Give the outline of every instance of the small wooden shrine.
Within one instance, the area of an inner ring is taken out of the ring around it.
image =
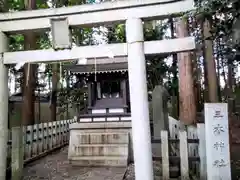
[[[130,103],[128,81],[128,67],[127,62],[119,62],[119,57],[116,63],[106,63],[94,64],[78,65],[68,66],[67,69],[72,73],[76,75],[78,79],[85,79],[88,89],[88,96],[87,103],[88,101],[87,113],[79,115],[79,122],[102,121],[113,121],[130,120]]]

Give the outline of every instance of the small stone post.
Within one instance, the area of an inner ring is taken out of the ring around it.
[[[161,137],[161,131],[164,130],[168,131],[169,129],[168,110],[167,104],[168,98],[167,100],[168,94],[165,88],[160,85],[159,85],[155,87],[152,94],[152,103],[153,119],[153,123],[154,139],[160,139]]]

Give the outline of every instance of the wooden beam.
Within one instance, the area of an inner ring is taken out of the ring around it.
[[[43,50],[20,51],[14,52],[5,52],[3,56],[4,56],[4,64],[8,64],[27,63],[25,62],[34,63],[44,62],[48,63],[54,61],[63,61],[76,60],[80,58],[107,58],[108,54],[112,54],[116,57],[123,56],[127,56],[127,43],[121,43],[117,44],[110,44],[90,46],[77,47],[70,50],[64,50],[54,51],[53,49]],[[146,55],[150,55],[168,53],[190,51],[195,49],[195,41],[194,37],[187,37],[185,38],[174,39],[155,41],[150,41],[144,42],[144,50]],[[113,58],[109,58],[109,63],[115,62]]]
[[[25,11],[6,13],[0,13],[0,31],[5,32],[23,32],[29,30],[50,29],[50,19],[55,18],[64,17],[68,17],[68,22],[70,26],[88,25],[105,24],[111,22],[121,22],[127,19],[132,17],[136,18],[149,19],[157,19],[165,17],[170,15],[188,11],[193,9],[194,5],[193,0],[180,0],[176,1],[170,0],[150,0],[142,1],[133,0],[129,1],[122,1],[108,2],[100,4],[90,5],[83,5],[71,7],[58,8],[54,9],[35,10],[31,11]]]

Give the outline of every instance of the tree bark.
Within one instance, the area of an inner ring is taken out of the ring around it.
[[[56,121],[57,119],[57,99],[58,83],[58,72],[59,68],[58,64],[53,64],[52,67],[52,88],[51,103],[51,121]]]
[[[234,89],[233,91],[234,72],[233,63],[230,59],[228,62],[228,108],[230,113],[233,113],[235,108],[234,99],[234,94],[233,96]]]
[[[204,58],[203,62],[204,78],[204,88],[203,92],[204,98],[203,96],[204,102],[209,102],[208,91],[209,91],[208,80],[208,76],[207,65],[205,59],[206,59],[205,54],[205,41],[203,40],[202,43],[202,55]],[[202,21],[201,23],[201,35],[202,39],[205,39],[204,38],[204,30],[202,29],[204,29],[203,25],[204,27],[204,23]]]
[[[201,75],[200,77],[201,72],[201,68],[199,66],[197,55],[194,51],[193,53],[191,53],[192,64],[193,74],[193,78],[194,90],[195,96],[196,112],[200,112],[202,111],[203,103],[201,95]],[[191,25],[191,28],[188,29],[192,32],[198,28],[198,26],[197,17],[191,17],[190,21]]]
[[[213,41],[209,38],[211,38],[211,32],[210,34],[211,26],[210,21],[206,20],[205,21],[203,27],[204,39],[204,43],[205,47],[204,51],[205,55],[204,61],[206,62],[207,71],[208,79],[208,85],[209,89],[208,94],[209,102],[218,102],[218,91],[217,80],[216,65],[215,60],[213,54],[214,53],[213,48]]]
[[[23,98],[22,117],[22,125],[31,125],[35,123],[34,119],[35,107],[34,109],[35,96],[36,76],[37,65],[31,65],[26,63],[24,66],[24,79]],[[25,44],[24,45],[25,50],[32,50],[36,49],[36,37],[34,33],[35,32],[28,32],[28,33],[24,35]],[[36,9],[36,0],[25,0],[25,9],[29,10]]]
[[[196,122],[196,111],[195,96],[193,84],[193,73],[191,55],[190,53],[183,52],[185,53],[179,53],[178,56],[179,77],[179,99],[180,119],[184,124],[188,125],[192,124]],[[187,22],[183,19],[178,19],[176,26],[176,29],[177,37],[184,37],[188,36],[187,26]]]
[[[0,3],[0,12],[8,12],[8,0],[1,0]]]
[[[221,74],[220,69],[221,71],[220,61],[223,61],[224,57],[223,57],[222,53],[220,53],[218,52],[222,52],[221,43],[221,38],[218,38],[217,42],[216,43],[217,55],[216,59],[217,65],[216,64],[217,76],[218,92],[218,98],[220,102],[222,99],[221,84]]]

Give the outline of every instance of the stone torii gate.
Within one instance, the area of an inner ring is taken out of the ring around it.
[[[189,37],[169,40],[153,41],[144,42],[143,31],[143,20],[162,19],[174,14],[176,14],[194,9],[193,0],[180,0],[176,1],[170,0],[147,0],[143,1],[133,0],[129,1],[118,1],[92,5],[83,5],[71,7],[65,7],[61,8],[5,13],[0,13],[0,52],[1,54],[0,67],[0,133],[1,131],[0,142],[1,146],[0,151],[0,179],[5,179],[6,159],[7,151],[8,91],[8,70],[6,65],[10,64],[25,63],[34,63],[73,60],[81,58],[106,58],[110,51],[115,57],[122,56],[128,57],[128,66],[132,120],[132,130],[136,180],[153,180],[152,155],[149,122],[149,117],[146,74],[145,55],[189,51],[195,49],[195,41],[193,37]],[[126,29],[127,43],[99,45],[97,46],[88,46],[71,48],[71,43],[68,38],[64,39],[63,37],[69,37],[69,27],[78,26],[90,26],[102,24],[121,22],[126,22]],[[55,35],[53,45],[65,50],[53,50],[55,49],[8,52],[7,35],[13,33],[23,33],[27,31],[41,31],[51,29]],[[109,59],[110,64],[113,60]]]

